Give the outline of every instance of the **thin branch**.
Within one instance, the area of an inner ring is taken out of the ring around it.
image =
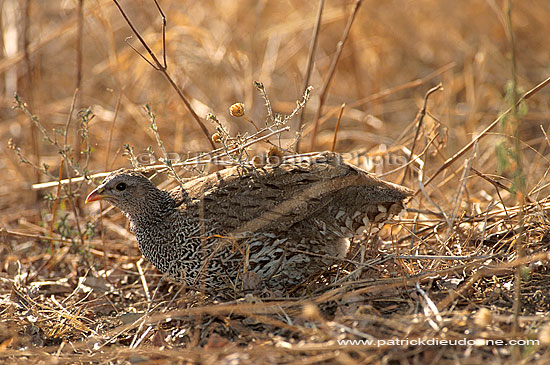
[[[157,0],[154,0],[157,9],[161,15],[162,21],[162,41],[163,59],[163,63],[165,70],[168,67],[166,57],[166,28],[167,22],[166,17],[164,13]]]
[[[423,184],[426,186],[434,180],[438,175],[452,164],[471,148],[479,140],[488,134],[494,127],[498,125],[500,121],[512,111],[513,107],[509,107],[506,111],[501,114],[488,126],[476,137],[454,155],[445,161],[441,167]],[[538,84],[530,90],[523,95],[515,104],[516,107],[520,105],[520,103],[529,98],[535,94],[543,88],[550,84],[550,77],[549,77]],[[413,194],[416,195],[420,192],[420,189]]]
[[[29,42],[31,25],[31,0],[26,0],[25,5],[25,10],[22,35],[23,35],[23,49],[24,53],[23,57],[27,75],[26,76],[26,88],[28,101],[30,106],[34,107],[34,92],[35,88],[33,76],[33,70],[30,55],[31,51]],[[40,148],[36,129],[37,129],[35,125],[31,125],[30,129],[32,144],[31,142],[33,156],[37,165],[40,164],[41,157],[40,154]],[[40,183],[40,171],[35,169],[34,183]],[[36,194],[33,198],[37,199]]]
[[[254,81],[254,85],[256,88],[260,93],[264,102],[268,116],[268,119],[272,124],[275,123],[275,119],[273,111],[271,105],[270,101],[267,95],[267,92],[262,82]]]
[[[416,79],[397,86],[385,89],[355,101],[351,103],[347,104],[348,109],[353,109],[361,106],[369,102],[379,100],[398,92],[415,88],[424,84],[434,78],[452,69],[457,65],[453,62],[452,62],[440,68],[421,78]],[[332,110],[327,112],[320,120],[319,124],[322,125],[327,120],[338,113],[339,108],[333,108]],[[409,131],[409,127],[403,131],[399,137],[395,140],[397,144],[403,137],[408,135]],[[303,135],[311,134],[311,128],[307,127],[304,132]]]
[[[485,174],[482,173],[476,169],[472,167],[471,170],[473,172],[478,176],[485,180],[491,184],[498,190],[498,188],[502,189],[507,191],[508,193],[513,194],[510,188],[495,180]],[[527,203],[528,202],[533,204],[533,200],[528,196],[526,196]]]
[[[178,94],[180,98],[199,126],[207,139],[211,147],[215,149],[215,146],[211,139],[207,128],[195,111],[187,97],[182,90],[171,77],[167,71],[167,67],[165,49],[165,36],[166,18],[160,7],[160,6],[156,0],[154,0],[157,7],[161,15],[163,24],[163,56],[164,64],[161,64],[159,60],[128,17],[117,0],[112,0],[115,4],[131,29],[147,52],[153,61],[153,63],[147,61],[154,69],[161,72],[165,77],[172,87]],[[138,53],[145,59],[139,52]]]
[[[337,135],[339,128],[340,124],[344,109],[346,105],[344,102],[341,106],[334,132],[333,139],[330,151],[333,152],[334,152],[337,139]]]
[[[128,41],[134,37],[130,36],[125,38],[125,41],[130,48],[137,54],[146,62],[153,68],[158,71],[160,71],[162,70],[150,61],[136,48]]]
[[[304,93],[308,87],[313,65],[313,59],[315,52],[319,35],[322,16],[325,0],[320,0],[317,14],[316,18],[316,22],[313,31],[313,35],[310,43],[305,75],[303,84],[302,89]],[[303,120],[305,112],[305,107],[301,113],[299,119],[297,127],[297,132],[300,133],[302,128]],[[298,140],[296,147],[296,151],[299,152],[299,146],[300,140]]]
[[[521,149],[519,135],[519,126],[520,124],[519,115],[516,104],[517,94],[517,78],[515,37],[512,20],[512,16],[513,0],[508,0],[506,4],[506,27],[509,38],[510,54],[511,74],[512,80],[511,91],[512,109],[511,113],[513,118],[514,142],[513,152],[516,165],[514,173],[514,186],[516,190],[516,195],[519,199],[520,207],[518,217],[520,231],[515,242],[515,249],[518,259],[524,256],[523,242],[524,222],[524,210],[526,187],[522,180],[525,176],[522,170]],[[521,300],[522,274],[524,267],[520,265],[516,267],[514,281],[514,293],[513,312],[514,316],[513,331],[519,334],[520,325],[518,319],[520,315],[522,306]],[[514,358],[518,360],[518,352],[513,352]]]
[[[116,103],[113,119],[112,118],[108,139],[104,169],[106,170],[108,169],[108,165],[111,147],[113,134],[114,134],[114,129],[120,108],[121,103],[122,91],[121,89],[117,98]]]
[[[355,4],[354,8],[349,18],[341,40],[338,43],[336,52],[331,64],[329,70],[327,77],[323,86],[321,90],[319,103],[314,120],[314,126],[311,138],[310,145],[310,152],[314,149],[315,145],[315,141],[317,133],[319,123],[319,119],[321,114],[324,103],[328,94],[328,91],[339,61],[343,51],[344,46],[349,36],[354,20],[362,2],[362,0],[357,0]]]
[[[439,90],[442,90],[442,84],[440,83],[427,91],[425,95],[424,100],[423,107],[419,111],[415,119],[416,129],[415,135],[413,140],[412,145],[410,150],[411,152],[408,158],[408,162],[412,158],[415,149],[419,134],[419,132],[422,126],[425,115],[427,110],[427,106],[428,100],[431,94]],[[401,184],[404,182],[409,172],[408,166],[405,169]]]
[[[82,86],[83,70],[82,71],[83,58],[82,54],[83,54],[82,46],[83,42],[83,28],[84,18],[83,14],[84,0],[78,0],[77,13],[77,23],[76,46],[76,66],[76,71],[75,90],[81,90]],[[74,155],[75,162],[80,162],[81,152],[81,140],[79,134],[79,129],[76,125],[74,133],[75,138],[74,143],[74,149],[76,152]],[[75,101],[75,108],[77,111],[80,107],[80,93],[75,93],[77,99]],[[65,146],[67,146],[67,141],[65,141]],[[77,205],[81,205],[80,204],[77,200]],[[66,130],[65,134],[68,132]]]
[[[269,138],[273,136],[287,131],[291,128],[287,126],[278,130],[272,131],[268,128],[263,129],[246,139],[247,142],[230,150],[225,150],[224,148],[220,148],[193,158],[187,160],[183,162],[173,163],[172,167],[190,166],[203,164],[207,164],[224,156],[228,153],[234,152]],[[51,181],[32,185],[33,190],[38,190],[46,188],[54,187],[60,184],[64,185],[69,183],[68,178],[60,181]],[[160,165],[151,165],[143,168],[144,171],[157,170],[167,167],[164,163]],[[112,172],[104,172],[91,175],[88,176],[89,179],[103,178],[109,175]],[[82,177],[73,178],[72,182],[82,181],[86,179],[83,175]],[[269,130],[269,133],[260,137],[257,136]],[[309,154],[303,154],[304,157]],[[290,157],[297,157],[295,156],[287,156]]]
[[[66,191],[69,202],[74,214],[77,231],[81,242],[83,248],[85,243],[83,234],[80,225],[76,199],[72,191],[72,175],[73,171],[71,169],[67,169],[67,174],[69,182],[66,186]],[[68,132],[74,109],[76,105],[79,93],[79,89],[76,89],[74,94],[72,103],[69,112],[64,132],[64,147],[67,148],[68,144]],[[76,153],[78,156],[81,152],[77,149]],[[68,161],[69,157],[67,156],[64,158]],[[79,137],[77,134],[77,140]],[[75,129],[78,131],[78,128]]]

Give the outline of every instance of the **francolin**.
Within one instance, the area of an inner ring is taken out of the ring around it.
[[[412,194],[407,188],[383,181],[365,171],[344,162],[339,154],[325,152],[312,156],[284,160],[280,165],[267,165],[260,168],[235,166],[190,181],[170,191],[160,190],[141,173],[123,169],[113,172],[87,197],[86,202],[104,199],[119,209],[129,218],[131,230],[135,233],[141,252],[155,267],[175,281],[183,282],[194,288],[204,288],[212,292],[227,288],[242,289],[251,274],[261,287],[279,290],[290,289],[321,273],[346,255],[351,238],[373,224],[381,223],[402,211],[404,200]]]

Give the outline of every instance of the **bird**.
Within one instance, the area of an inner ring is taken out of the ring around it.
[[[87,196],[86,203],[104,200],[121,210],[130,222],[130,230],[134,233],[143,256],[170,280],[212,292],[230,289],[234,291],[255,288],[286,291],[297,287],[327,270],[346,256],[352,238],[372,225],[376,225],[401,212],[406,201],[412,194],[408,188],[381,180],[372,174],[345,162],[339,153],[322,152],[312,155],[284,159],[281,163],[262,166],[233,166],[184,183],[169,191],[159,189],[140,171],[121,169],[113,172]]]

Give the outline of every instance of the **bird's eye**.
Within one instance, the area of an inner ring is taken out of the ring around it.
[[[124,191],[127,187],[126,183],[120,182],[122,183],[118,183],[115,188],[119,191]]]

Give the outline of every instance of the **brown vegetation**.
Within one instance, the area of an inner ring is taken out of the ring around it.
[[[2,57],[0,63],[0,361],[50,363],[165,361],[217,363],[482,363],[545,363],[550,354],[550,266],[548,216],[549,123],[550,3],[546,0],[516,1],[507,0],[329,1],[324,6],[308,84],[313,86],[308,103],[300,106],[319,3],[310,1],[159,1],[167,18],[164,59],[162,18],[153,0],[118,1],[136,29],[158,59],[152,60],[112,0],[76,0],[58,1],[4,0],[1,4]],[[79,178],[134,165],[155,165],[163,188],[221,167],[213,164],[174,164],[214,149],[227,163],[243,163],[261,155],[266,161],[295,152],[297,130],[303,117],[299,152],[336,149],[351,162],[417,191],[405,216],[388,224],[377,234],[356,238],[353,254],[323,290],[302,298],[240,297],[221,303],[167,282],[142,258],[124,217],[108,206],[83,205],[83,198],[93,185],[92,180]],[[528,345],[486,345],[483,340],[538,340]],[[425,343],[433,339],[471,342],[453,346]],[[340,340],[374,340],[373,344],[354,345]],[[422,340],[423,344],[386,342],[392,340]],[[296,115],[287,122],[276,114],[289,115],[296,109]],[[159,157],[180,158],[170,166]]]

